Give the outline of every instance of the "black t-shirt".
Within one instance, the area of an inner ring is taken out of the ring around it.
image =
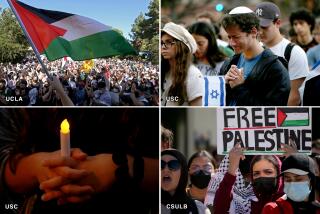
[[[303,45],[305,44],[298,43],[300,42],[298,40],[294,41],[293,42],[300,46],[306,53],[310,48],[311,48],[319,44],[318,43],[313,37],[312,41],[307,44]]]

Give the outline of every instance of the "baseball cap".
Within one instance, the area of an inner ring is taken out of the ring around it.
[[[170,22],[166,24],[162,30],[164,32],[168,34],[178,40],[184,43],[189,49],[191,53],[195,53],[197,49],[197,44],[194,38],[193,37],[183,26],[175,24],[176,23]]]
[[[312,158],[311,159],[308,155],[304,154],[295,153],[287,157],[287,158],[283,160],[281,170],[281,174],[288,172],[298,175],[308,175],[309,173],[315,176],[315,164]]]
[[[264,2],[257,4],[255,12],[258,17],[260,21],[260,26],[265,27],[269,26],[271,23],[272,22],[280,17],[281,13],[280,14],[280,10],[276,4],[269,2]]]

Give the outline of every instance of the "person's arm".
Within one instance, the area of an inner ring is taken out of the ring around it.
[[[144,103],[138,100],[133,92],[132,94],[131,92],[130,97],[132,101],[134,106],[144,106]]]
[[[52,92],[52,87],[50,84],[48,92],[43,95],[42,98],[43,101],[46,102],[50,100]]]
[[[59,79],[57,77],[53,76],[52,77],[52,81],[48,79],[49,80],[51,85],[53,86],[56,91],[56,92],[61,99],[61,101],[64,107],[65,106],[74,106],[73,102],[71,100],[67,94],[65,94],[62,84],[61,84]]]
[[[121,84],[122,88],[121,86],[121,92],[120,90],[119,96],[123,96],[126,88],[128,84],[128,82],[125,82]]]
[[[289,97],[288,102],[288,106],[296,106],[300,105],[301,101],[301,98],[298,89],[299,89],[310,72],[309,73],[308,60],[306,54],[302,48],[297,45],[295,45],[292,50],[291,52],[291,56],[288,65],[288,70],[291,82],[291,88]]]
[[[204,82],[203,77],[199,69],[194,66],[193,66],[189,68],[188,74],[186,82],[187,98],[186,102],[187,101],[189,105],[194,106],[202,106],[202,100],[203,94]]]
[[[236,176],[234,175],[229,174],[229,172],[227,172],[224,177],[217,190],[215,194],[214,200],[214,204],[213,209],[215,214],[223,214],[228,213],[232,199],[233,199],[232,194],[232,189],[234,184],[236,180]]]
[[[305,78],[299,78],[301,79],[291,80],[291,88],[288,100],[288,106],[299,106],[301,101],[299,92],[298,90],[302,84],[304,82]]]
[[[4,179],[6,184],[11,191],[19,193],[26,193],[31,192],[38,188],[40,183],[46,180],[57,176],[57,172],[59,175],[61,180],[64,182],[69,179],[70,180],[77,179],[85,177],[88,173],[84,170],[71,169],[79,164],[71,158],[64,158],[60,156],[60,150],[55,152],[41,152],[35,153],[28,155],[18,154],[10,161],[15,161],[16,168],[14,172],[11,170],[9,161],[6,162],[5,167],[5,174]],[[55,170],[49,167],[43,165],[43,161],[45,161],[52,158],[60,160],[59,168]],[[80,153],[80,159],[84,159],[83,155]],[[74,149],[72,153],[74,154]]]
[[[132,101],[134,106],[144,106],[144,103],[138,100],[135,95],[136,87],[135,83],[134,85],[133,83],[131,89],[130,97]]]
[[[83,169],[90,172],[89,176],[85,177],[80,181],[79,185],[85,185],[92,186],[95,192],[102,192],[108,190],[116,180],[115,172],[118,167],[112,160],[112,154],[99,154],[99,155],[88,157],[86,161],[81,162],[78,169]],[[158,159],[147,158],[143,157],[144,163],[144,167],[143,169],[144,175],[140,185],[143,190],[150,192],[158,192],[158,181],[159,177],[158,166],[159,162]],[[48,189],[56,189],[60,187],[64,191],[63,183],[50,180],[41,183],[42,187]],[[127,155],[128,162],[129,174],[132,178],[134,172],[133,166],[134,160],[133,156]],[[60,198],[60,195],[55,195],[54,191],[49,191],[45,193],[47,198],[50,198],[50,200]],[[47,166],[54,167],[57,165],[57,162],[53,160],[54,161],[49,162]]]
[[[229,163],[228,172],[226,173],[215,194],[214,201],[214,208],[215,214],[223,214],[228,213],[232,199],[233,199],[232,194],[232,189],[234,184],[236,180],[236,173],[239,167],[240,159],[244,159],[245,158],[243,154],[243,148],[241,148],[239,144],[235,144],[237,145],[231,149],[229,153]]]
[[[202,106],[202,96],[201,96],[199,97],[198,97],[191,101],[189,101],[189,106]]]

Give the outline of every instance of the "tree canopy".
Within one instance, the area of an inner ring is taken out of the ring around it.
[[[159,60],[159,0],[151,0],[148,8],[148,12],[144,14],[142,13],[136,18],[131,31],[130,36],[132,40],[132,43],[138,51],[149,51],[153,53],[151,59],[153,63],[158,64]]]
[[[15,17],[10,9],[5,9],[2,11],[0,11],[1,15],[0,16],[0,62],[17,62],[24,58],[24,56],[25,56],[29,46],[27,41],[23,33],[21,28],[18,23]]]

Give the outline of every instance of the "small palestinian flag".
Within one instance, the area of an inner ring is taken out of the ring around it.
[[[278,108],[277,111],[277,121],[278,127],[300,126],[309,126],[310,124],[309,118],[310,120],[309,109],[307,108]]]
[[[92,19],[77,15],[63,12],[47,10],[35,8],[16,0],[8,0],[12,5],[16,13],[20,18],[30,38],[40,54],[45,54],[50,61],[58,59],[68,55],[74,60],[84,60],[96,58],[114,56],[135,55],[137,54],[134,49],[122,35],[110,26],[107,26]]]

